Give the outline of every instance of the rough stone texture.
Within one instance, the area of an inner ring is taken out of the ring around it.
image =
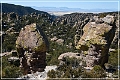
[[[48,43],[47,39],[44,34],[40,28],[41,27],[37,27],[36,24],[36,23],[34,23],[30,25],[27,25],[23,28],[22,28],[16,41],[16,46],[18,54],[20,58],[20,67],[23,69],[24,73],[24,74],[33,73],[37,71],[42,72],[40,71],[44,71],[44,69],[46,66],[46,61],[45,63],[46,56],[46,52],[48,49]]]
[[[119,36],[120,32],[120,28],[119,30],[120,26],[120,24],[119,20],[116,20],[116,26],[117,26],[114,39],[113,38],[112,44],[116,45],[119,44],[120,44],[120,34]],[[120,16],[119,17],[120,19]]]
[[[59,45],[63,45],[64,41],[63,39],[59,39],[56,41]]]
[[[58,67],[64,64],[66,64],[66,58],[71,58],[72,59],[73,58],[79,60],[79,66],[84,66],[85,64],[84,65],[86,58],[85,59],[84,54],[77,53],[71,52],[67,52],[62,54],[58,57],[59,62],[60,60]],[[75,60],[74,60],[75,62],[77,61]],[[75,63],[74,66],[76,65]]]
[[[81,59],[80,53],[66,52],[68,53],[65,53],[61,54],[58,58],[58,60],[62,60],[67,57],[71,58],[75,57],[73,58]]]
[[[94,65],[101,65],[104,69],[104,65],[108,60],[108,54],[110,45],[115,35],[115,30],[116,26],[115,25],[115,21],[113,17],[114,16],[109,16],[109,20],[107,23],[108,16],[107,16],[103,18],[104,22],[100,20],[100,22],[98,22],[99,19],[94,20],[94,21],[88,23],[84,26],[83,31],[84,32],[82,37],[80,39],[76,47],[77,49],[81,50],[82,53],[86,54],[86,61],[87,67],[90,67],[90,70],[93,66],[94,68]]]
[[[107,17],[102,18],[103,21],[109,24],[113,24],[114,22],[114,16],[110,15],[105,16]]]
[[[88,23],[90,19],[89,18],[85,18],[84,20],[79,22],[78,25],[75,26],[78,26],[76,31],[75,40],[75,46],[76,46],[80,38],[82,37],[83,33],[83,27]]]

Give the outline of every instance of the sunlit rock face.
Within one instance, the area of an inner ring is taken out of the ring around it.
[[[99,18],[90,22],[89,22],[84,26],[83,30],[83,34],[78,43],[76,47],[78,49],[83,53],[87,56],[86,57],[85,59],[87,67],[91,68],[90,69],[94,67],[94,65],[99,65],[103,67],[104,69],[104,65],[108,60],[108,56],[109,48],[113,39],[115,35],[115,31],[116,27],[114,17],[112,16],[107,16],[103,18],[104,19]],[[109,21],[106,20],[108,19]]]
[[[48,49],[48,41],[45,35],[40,28],[40,27],[37,26],[36,23],[34,23],[30,25],[27,25],[23,28],[22,28],[16,41],[16,47],[20,60],[20,65],[21,69],[23,69],[24,74],[33,73],[37,71],[40,72],[44,71],[44,70],[46,66],[46,61],[45,63],[46,57],[46,52]]]

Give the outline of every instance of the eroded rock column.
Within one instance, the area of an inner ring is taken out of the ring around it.
[[[110,16],[107,16],[103,18],[99,18],[93,21],[89,22],[85,25],[83,29],[84,33],[80,39],[76,47],[78,49],[82,51],[84,55],[85,54],[86,55],[85,59],[87,67],[87,68],[91,69],[95,66],[93,65],[99,65],[103,67],[104,69],[104,64],[108,62],[108,56],[109,48],[113,39],[115,35],[115,29],[116,29],[114,17],[109,15]]]
[[[23,72],[24,74],[33,73],[37,71],[41,72],[44,71],[44,70],[46,66],[46,52],[48,49],[48,41],[45,35],[40,28],[40,27],[37,26],[36,23],[34,23],[30,25],[27,25],[23,28],[22,28],[16,41],[16,46],[17,50],[20,60],[20,66],[22,70],[23,68]]]

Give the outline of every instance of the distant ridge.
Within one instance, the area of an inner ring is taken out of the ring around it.
[[[14,12],[18,14],[19,15],[24,15],[29,14],[35,12],[38,14],[39,14],[43,13],[48,14],[47,12],[39,11],[34,9],[30,7],[27,7],[19,5],[10,4],[6,3],[2,3],[2,12],[6,13],[10,12]],[[1,3],[0,5],[1,6]],[[1,8],[0,9],[1,11]]]
[[[87,9],[75,8],[61,7],[38,7],[35,6],[31,7],[37,10],[40,10],[48,12],[83,12],[90,13],[88,12],[92,13],[96,13],[109,12],[113,12],[118,10],[116,9]]]

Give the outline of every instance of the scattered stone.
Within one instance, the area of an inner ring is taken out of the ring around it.
[[[56,41],[58,39],[55,35],[52,39],[51,37],[51,41]]]
[[[59,45],[63,45],[64,41],[63,39],[59,39],[56,41]]]
[[[20,59],[17,57],[11,57],[9,58],[8,59],[9,62],[14,61],[16,61]]]
[[[47,75],[48,71],[53,70],[51,69],[56,70],[57,66],[55,65],[52,66],[46,66],[45,71],[41,72],[37,72],[32,74],[28,74],[20,77],[21,78],[16,78],[19,79],[25,79],[29,80],[30,79],[41,80],[45,80],[49,77]]]

